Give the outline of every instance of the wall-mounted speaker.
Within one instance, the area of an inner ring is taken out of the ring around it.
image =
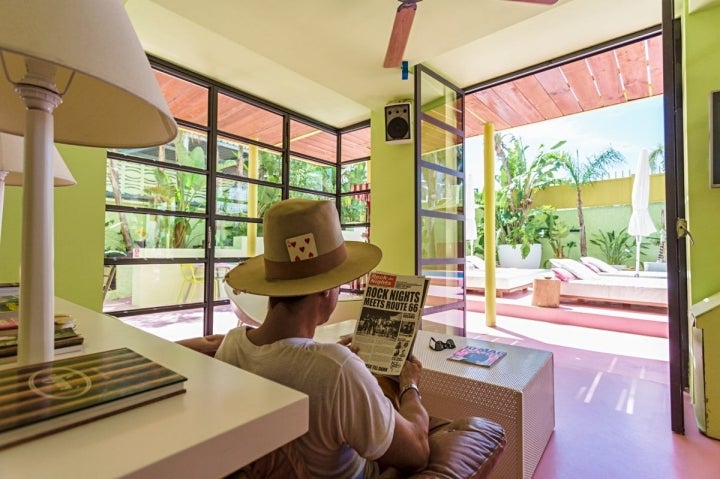
[[[385,106],[385,124],[386,142],[393,144],[408,143],[412,141],[412,135],[411,120],[412,116],[411,103],[406,102],[390,104]]]

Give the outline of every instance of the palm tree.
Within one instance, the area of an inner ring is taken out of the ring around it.
[[[568,152],[561,152],[562,162],[562,169],[570,175],[567,183],[573,186],[576,192],[578,221],[580,233],[580,252],[581,256],[587,256],[587,243],[584,219],[582,208],[583,204],[582,199],[582,187],[590,185],[608,175],[612,167],[619,166],[625,163],[625,157],[618,151],[610,147],[599,154],[586,158],[586,161],[580,162],[577,150],[574,160]]]
[[[660,142],[649,154],[649,159],[648,157],[651,172],[658,173],[665,173],[664,149],[664,145]]]

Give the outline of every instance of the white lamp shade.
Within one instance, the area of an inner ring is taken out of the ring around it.
[[[15,92],[13,84],[21,81],[25,75],[25,58],[34,58],[57,66],[56,84],[63,101],[55,110],[55,142],[87,146],[126,148],[165,144],[176,137],[177,127],[122,3],[118,0],[3,0],[0,4],[0,15],[3,25],[0,29],[0,52],[8,75],[0,75],[0,130],[18,135],[25,134],[25,105]]]
[[[0,133],[0,172],[7,172],[5,179],[5,185],[21,186],[23,182],[24,139],[18,136],[2,133]],[[53,168],[53,176],[54,186],[69,186],[77,184],[75,180],[57,149],[53,147],[53,156],[52,160]]]

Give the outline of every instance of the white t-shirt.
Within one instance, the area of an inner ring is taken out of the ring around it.
[[[333,343],[326,344],[303,338],[289,338],[267,345],[257,346],[247,339],[245,327],[233,329],[229,332],[215,355],[218,359],[307,394],[309,398],[309,431],[296,441],[312,477],[324,478],[353,479],[363,477],[367,459],[376,460],[386,452],[392,440],[395,423],[394,409],[361,359],[345,346]]]

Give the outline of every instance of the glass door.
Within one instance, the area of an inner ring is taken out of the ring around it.
[[[418,273],[430,277],[431,283],[423,316],[423,329],[431,329],[447,334],[466,335],[465,256],[464,246],[466,213],[465,194],[464,96],[461,90],[424,66],[418,64],[415,68],[415,115],[416,149],[416,269]]]

